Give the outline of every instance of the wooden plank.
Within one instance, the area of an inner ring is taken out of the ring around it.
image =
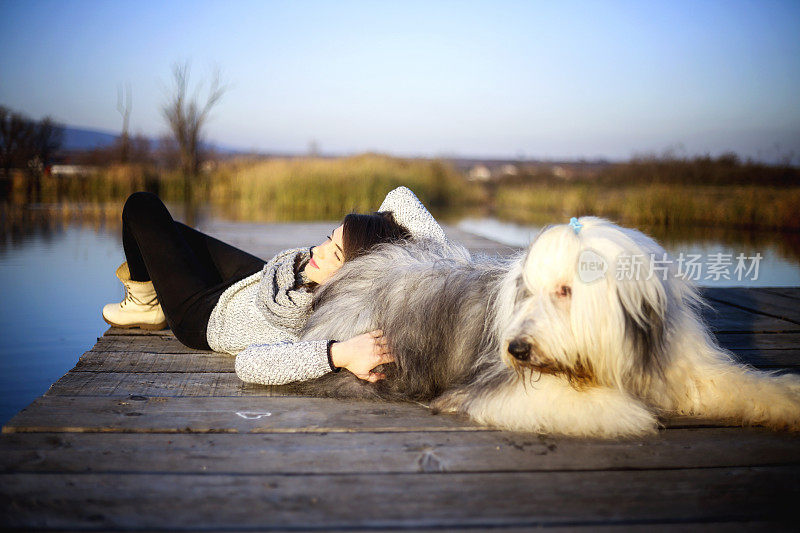
[[[547,525],[545,530],[549,533],[571,533],[577,531],[589,531],[593,533],[688,533],[732,533],[751,532],[776,533],[783,530],[794,531],[791,525],[785,527],[774,522],[758,521],[746,520],[748,521],[704,522],[688,522],[640,523],[606,524],[596,523],[576,525],[560,526]],[[530,533],[531,527],[498,526],[476,527],[470,526],[467,531],[478,533],[492,532],[515,533]],[[441,533],[442,528],[398,528],[391,527],[378,529],[372,528],[358,530],[367,533],[379,531],[385,533],[390,532]],[[317,530],[307,529],[308,533]]]
[[[800,464],[800,439],[797,435],[754,429],[706,428],[666,430],[653,437],[628,440],[606,441],[559,438],[501,431],[358,433],[230,434],[21,433],[0,435],[0,472],[150,472],[235,474],[239,473],[292,474],[455,472],[521,472],[574,470],[706,468]]]
[[[433,415],[425,406],[408,403],[379,403],[337,400],[294,396],[265,394],[261,396],[224,397],[150,397],[139,395],[120,397],[72,396],[44,396],[37,399],[3,426],[3,433],[28,432],[102,432],[157,433],[194,432],[199,433],[230,432],[302,432],[411,431],[471,430],[489,431],[494,428],[480,426],[461,415]],[[739,427],[734,422],[677,416],[660,421],[665,428]],[[351,426],[346,425],[361,412],[370,415]]]
[[[800,303],[797,299],[787,294],[763,288],[753,288],[751,289],[736,289],[739,290],[748,290],[753,292],[758,298],[763,300],[767,306],[767,311],[778,316],[800,324]]]
[[[208,372],[197,372],[151,373],[147,372],[70,372],[66,374],[50,387],[44,396],[125,397],[132,395],[138,395],[150,397],[241,397],[284,396],[288,395],[281,388],[244,383],[232,372]],[[785,367],[781,365],[785,360],[793,360],[791,352],[783,358],[776,356],[771,361],[760,358],[757,362],[765,371],[786,368],[791,371],[796,371],[798,366]]]
[[[737,360],[744,363],[763,370],[771,370],[786,369],[795,373],[800,367],[800,348],[795,349],[777,350],[750,350],[740,349],[734,350]]]
[[[650,524],[646,523],[638,524],[627,523],[618,525],[611,525],[595,523],[582,527],[577,526],[547,527],[547,533],[568,533],[576,531],[588,531],[600,533],[672,533],[676,532],[687,533],[740,533],[744,531],[752,533],[760,532],[765,533],[775,533],[784,529],[784,527],[773,522],[755,521],[720,522],[696,522],[692,523],[684,522]],[[505,533],[530,533],[530,528],[470,528],[470,531],[491,531],[495,533],[499,530]],[[437,529],[415,529],[414,533],[433,533],[442,531]],[[398,529],[380,531],[403,531]],[[792,531],[791,526],[785,530]]]
[[[362,401],[340,401],[327,399],[298,397],[278,397],[150,398],[136,395],[124,398],[75,397],[49,396],[40,397],[10,420],[3,428],[3,433],[34,432],[60,432],[221,433],[351,432],[362,431],[420,431],[487,430],[464,417],[453,415],[432,415],[428,409],[414,404],[378,404]]]
[[[244,383],[232,372],[208,372],[159,373],[141,372],[70,372],[66,374],[50,387],[44,396],[107,396],[126,397],[130,395],[183,397],[240,396],[270,396],[286,395],[277,388]]]
[[[273,475],[75,474],[0,474],[0,510],[10,527],[109,529],[113,528],[168,529],[188,528],[219,529],[317,528],[336,529],[404,527],[528,527],[609,524],[699,522],[763,520],[790,520],[800,491],[795,479],[800,475],[799,466],[674,470],[453,474],[341,475]]]
[[[730,350],[764,350],[766,351],[774,349],[795,349],[800,347],[800,333],[754,333],[743,332],[741,333],[717,333],[716,337],[719,343],[724,347]]]
[[[141,352],[104,352],[92,350],[83,354],[71,372],[154,373],[173,373],[234,372],[235,356],[212,352],[204,352],[185,354],[165,354]],[[749,346],[744,348],[736,347],[731,348],[741,362],[760,368],[775,368],[788,367],[797,368],[800,364],[800,340],[792,348],[772,349],[751,348],[755,341],[749,342],[743,339],[737,339],[740,345]],[[800,336],[795,334],[768,334],[772,335],[793,335]],[[785,343],[781,346],[792,346]]]
[[[175,337],[170,329],[154,330],[146,330],[138,328],[121,328],[111,327],[104,332],[103,336],[160,336]]]
[[[722,302],[711,302],[713,309],[704,309],[701,314],[714,332],[800,332],[800,325],[781,319],[747,311]]]
[[[105,352],[128,352],[171,353],[209,353],[208,351],[196,350],[188,347],[184,345],[173,336],[151,335],[142,335],[138,336],[106,336],[98,338],[93,350]]]
[[[786,298],[790,298],[796,300],[800,300],[800,287],[770,287],[768,288],[762,288],[761,290],[775,294]]]
[[[788,298],[755,288],[709,288],[704,291],[704,297],[714,302],[723,302],[745,310],[778,318],[800,325],[800,303],[793,299]]]
[[[187,354],[169,354],[138,352],[104,352],[92,350],[83,354],[72,371],[77,372],[138,372],[161,373],[188,372],[234,372],[235,357],[231,355],[213,352],[203,352]]]
[[[507,245],[474,233],[469,232],[454,226],[442,226],[448,239],[448,240],[459,243],[467,248],[473,253],[479,253],[483,251],[490,253],[495,252],[500,255],[507,255],[518,252],[521,248]]]
[[[284,224],[272,223],[248,223],[238,222],[230,224],[216,222],[201,230],[213,236],[267,260],[282,250],[299,246],[316,244],[320,234],[327,234],[341,222],[330,221],[328,222],[288,223]],[[455,226],[442,224],[442,228],[449,239],[465,246],[473,252],[480,250],[490,251],[495,250],[505,253],[519,250],[519,248],[511,247],[490,239],[466,231]]]

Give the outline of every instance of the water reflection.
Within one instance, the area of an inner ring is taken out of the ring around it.
[[[45,392],[50,385],[73,366],[79,356],[93,346],[96,339],[107,327],[99,312],[103,304],[115,297],[122,299],[122,287],[113,275],[122,253],[117,232],[98,228],[54,223],[25,228],[6,240],[0,255],[0,286],[3,296],[3,304],[0,308],[0,384],[0,423],[4,422],[36,397]]]

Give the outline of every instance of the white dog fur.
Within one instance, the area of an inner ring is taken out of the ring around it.
[[[800,377],[761,372],[738,362],[716,343],[700,313],[703,303],[694,284],[680,276],[673,261],[665,274],[650,270],[649,257],[664,258],[665,251],[653,240],[639,231],[623,228],[598,217],[582,217],[580,231],[567,224],[545,228],[525,252],[509,260],[471,258],[464,248],[426,243],[384,246],[374,253],[347,263],[317,295],[317,307],[303,338],[341,338],[378,328],[385,330],[398,363],[386,366],[388,379],[372,385],[341,372],[295,387],[302,391],[327,396],[430,401],[433,410],[465,413],[478,422],[506,429],[588,437],[628,437],[656,432],[660,416],[685,415],[779,429],[800,430]],[[638,278],[622,279],[616,274],[620,257],[644,258]],[[589,250],[589,257],[604,262],[606,271],[588,282],[578,264]]]

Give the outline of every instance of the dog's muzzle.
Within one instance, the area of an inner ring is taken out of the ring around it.
[[[530,360],[531,356],[531,349],[532,347],[530,343],[521,339],[514,339],[509,344],[507,349],[509,354],[516,359],[522,362],[526,362]]]

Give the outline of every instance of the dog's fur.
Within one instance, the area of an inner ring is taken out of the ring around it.
[[[434,411],[463,412],[482,423],[507,429],[593,437],[619,437],[652,433],[658,428],[657,416],[681,414],[796,430],[800,428],[800,380],[797,376],[763,373],[738,363],[714,341],[698,311],[704,305],[695,287],[670,267],[667,279],[649,271],[650,253],[660,260],[665,252],[655,241],[638,231],[622,228],[600,218],[583,217],[579,234],[568,225],[545,227],[526,252],[507,260],[473,259],[463,246],[425,242],[381,246],[372,253],[349,262],[315,294],[315,311],[301,339],[346,339],[373,329],[384,329],[397,362],[383,367],[387,379],[372,384],[344,371],[288,387],[292,390],[320,396],[430,402]],[[582,282],[576,269],[580,253],[588,248],[608,263],[606,274],[595,281]],[[646,258],[638,280],[616,279],[616,262],[621,253]],[[511,343],[519,357],[509,354]]]

